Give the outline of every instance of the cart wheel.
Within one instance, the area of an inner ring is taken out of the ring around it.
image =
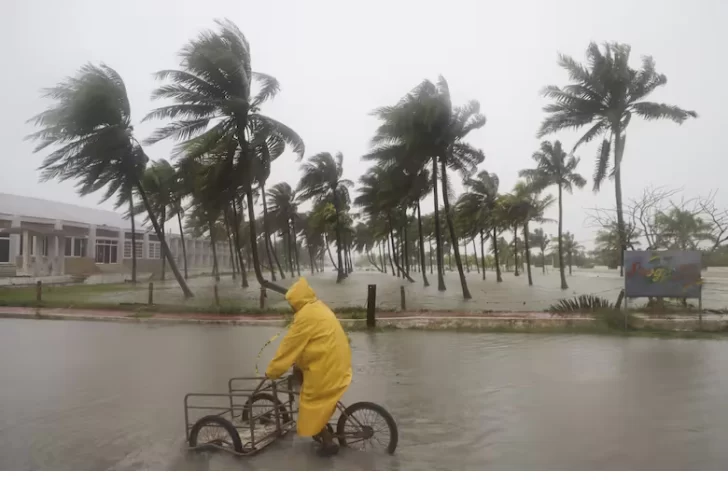
[[[286,424],[291,421],[291,417],[284,404],[272,395],[265,393],[258,393],[248,400],[243,410],[241,418],[243,422],[249,422],[251,416],[255,417],[259,417],[259,423],[264,424],[275,424],[275,406],[277,405],[279,409],[281,424]]]
[[[386,450],[388,454],[393,454],[398,444],[398,428],[391,414],[382,407],[376,404],[368,402],[358,402],[348,407],[341,415],[338,421],[336,434],[341,445],[359,449]]]
[[[330,423],[329,425],[328,422],[326,426],[328,428],[327,429],[332,436],[335,436],[335,433],[333,428]],[[312,439],[318,443],[322,443],[322,440],[319,434],[312,436]]]
[[[190,432],[189,437],[189,443],[190,447],[202,447],[209,446],[218,447],[239,453],[242,453],[243,449],[239,434],[234,426],[226,419],[216,415],[210,415],[202,418],[195,423]]]

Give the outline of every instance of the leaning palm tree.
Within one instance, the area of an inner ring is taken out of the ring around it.
[[[523,181],[519,181],[514,188],[511,194],[511,214],[515,221],[522,226],[523,233],[524,251],[526,262],[528,280],[529,286],[533,285],[531,269],[529,235],[529,222],[547,222],[544,218],[544,213],[555,201],[552,195],[548,195],[543,198],[539,197],[540,191],[534,186]]]
[[[339,151],[334,157],[328,152],[322,152],[313,156],[301,168],[303,174],[299,182],[298,191],[300,201],[313,200],[330,202],[335,209],[336,217],[335,229],[336,237],[338,269],[337,276],[337,283],[341,282],[346,276],[344,269],[342,256],[343,246],[341,226],[341,212],[348,203],[349,197],[349,188],[354,186],[349,179],[343,179],[343,156]]]
[[[161,244],[163,255],[168,262],[186,298],[193,295],[176,265],[141,182],[141,167],[148,159],[141,146],[133,136],[130,105],[123,80],[116,71],[105,65],[96,66],[87,63],[77,74],[45,92],[45,96],[52,99],[55,103],[53,107],[34,117],[31,121],[43,128],[27,137],[37,142],[36,152],[54,145],[56,149],[46,157],[40,167],[42,180],[58,179],[62,181],[76,179],[79,193],[84,196],[105,188],[104,200],[111,198],[120,190],[127,190],[131,186],[137,190]]]
[[[618,225],[623,253],[627,246],[622,200],[621,167],[626,138],[626,130],[633,114],[647,120],[667,119],[680,124],[689,118],[698,117],[696,112],[681,109],[677,106],[643,100],[657,88],[667,83],[667,76],[656,72],[652,56],[643,56],[641,69],[634,69],[629,66],[630,45],[615,43],[606,43],[602,53],[596,43],[590,43],[586,53],[588,66],[583,66],[568,56],[560,55],[558,64],[567,71],[573,83],[564,87],[548,86],[543,89],[544,95],[554,101],[543,109],[548,115],[541,125],[539,136],[551,134],[564,129],[577,129],[590,125],[588,129],[576,143],[574,150],[581,145],[599,137],[604,137],[598,152],[594,176],[594,190],[598,191],[609,171],[610,153],[614,154],[611,174],[614,178]]]
[[[463,181],[467,191],[458,199],[457,208],[463,219],[469,221],[473,232],[480,235],[481,261],[483,269],[482,277],[485,281],[485,258],[484,243],[490,236],[497,237],[497,230],[493,220],[498,197],[499,179],[496,174],[481,170],[475,177]],[[499,269],[496,274],[498,282],[502,281]]]
[[[565,276],[563,258],[563,239],[562,235],[563,223],[563,198],[562,193],[565,189],[568,193],[573,193],[573,187],[581,188],[586,185],[586,180],[575,171],[579,163],[579,158],[564,152],[559,141],[552,143],[544,140],[541,145],[541,149],[533,154],[533,158],[537,163],[537,168],[521,170],[519,174],[524,177],[538,190],[554,185],[558,187],[558,206],[559,210],[558,231],[558,248],[561,282],[561,289],[568,289]]]
[[[171,124],[156,131],[148,141],[155,142],[166,139],[187,140],[177,149],[193,159],[223,146],[228,149],[228,156],[224,160],[219,175],[219,192],[227,194],[229,205],[242,208],[240,193],[247,199],[248,226],[253,264],[256,276],[261,286],[285,294],[286,289],[265,279],[262,274],[258,250],[253,190],[257,172],[255,150],[258,142],[254,136],[260,125],[282,138],[300,159],[305,149],[303,142],[288,126],[261,113],[261,105],[279,92],[279,82],[272,76],[252,71],[250,47],[246,38],[233,22],[217,20],[218,32],[206,31],[186,44],[180,52],[181,69],[160,71],[156,78],[170,82],[154,91],[153,98],[170,100],[173,104],[151,111],[145,119],[171,119]],[[260,88],[255,92],[256,83]]]
[[[296,222],[299,218],[298,210],[298,206],[296,202],[296,193],[288,183],[284,182],[275,185],[271,188],[268,194],[268,200],[269,212],[276,225],[281,231],[286,241],[288,252],[287,256],[292,275],[294,266],[298,266],[294,263],[294,251],[295,253],[295,261],[298,261],[296,237]]]

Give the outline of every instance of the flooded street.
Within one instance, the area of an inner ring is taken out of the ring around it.
[[[354,382],[344,401],[370,400],[381,404],[393,414],[399,426],[400,446],[393,457],[344,450],[331,460],[316,457],[311,440],[288,437],[254,457],[237,458],[220,453],[186,452],[184,440],[183,399],[186,392],[224,392],[229,376],[253,375],[257,350],[279,329],[222,326],[162,325],[54,321],[0,320],[0,468],[5,469],[618,469],[725,469],[728,452],[728,341],[670,340],[585,336],[452,333],[407,331],[353,333]],[[265,366],[275,346],[266,350],[260,366]]]
[[[560,290],[559,270],[551,268],[544,274],[540,268],[533,268],[533,286],[528,286],[527,276],[523,274],[517,277],[512,273],[503,273],[503,283],[497,283],[494,271],[486,271],[486,281],[474,270],[467,274],[467,281],[473,300],[463,301],[458,272],[446,272],[445,277],[447,292],[437,291],[437,276],[428,273],[429,287],[423,287],[421,274],[413,273],[414,284],[386,273],[358,270],[336,285],[336,273],[330,271],[314,274],[302,272],[319,296],[333,308],[366,307],[367,285],[377,285],[377,306],[381,309],[400,309],[400,285],[405,288],[407,307],[411,310],[451,310],[471,312],[494,311],[542,311],[559,300],[583,294],[592,294],[614,301],[624,285],[624,278],[616,271],[602,267],[590,269],[574,268],[573,275],[567,275],[569,290]],[[154,282],[154,299],[156,303],[199,306],[213,304],[215,280],[211,277],[195,277],[188,282],[196,297],[185,300],[176,282],[172,279]],[[703,272],[703,307],[707,309],[728,309],[728,268],[711,268]],[[218,284],[220,298],[223,304],[257,308],[259,304],[259,286],[253,275],[249,276],[250,287],[242,290],[239,280],[235,281],[226,274]],[[146,303],[148,298],[147,284],[122,291],[93,295],[89,301],[101,303]],[[267,306],[274,308],[288,308],[282,295],[269,291]],[[277,281],[287,288],[295,280],[288,275],[287,279]],[[631,306],[644,305],[645,299],[634,300]]]

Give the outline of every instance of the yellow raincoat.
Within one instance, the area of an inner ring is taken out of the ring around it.
[[[305,278],[300,278],[288,291],[285,296],[295,311],[293,322],[266,371],[266,375],[272,379],[280,377],[295,363],[303,371],[303,384],[300,397],[297,431],[300,436],[309,437],[319,433],[330,419],[335,409],[336,404],[347,390],[352,378],[351,359],[351,351],[347,336],[335,315],[324,303],[319,300]]]

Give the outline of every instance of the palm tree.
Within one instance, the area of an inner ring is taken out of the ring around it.
[[[563,217],[563,202],[562,191],[573,193],[573,187],[581,188],[585,186],[586,182],[580,174],[576,173],[576,169],[579,163],[579,158],[564,152],[559,141],[552,143],[544,140],[541,145],[541,149],[533,154],[533,158],[537,163],[537,169],[526,169],[519,172],[520,176],[525,177],[538,190],[553,185],[558,187],[559,220],[558,225],[558,247],[561,282],[561,289],[568,289],[565,276],[563,260],[563,243],[562,239]]]
[[[523,181],[519,181],[510,195],[510,215],[513,221],[516,225],[514,232],[517,236],[517,226],[521,224],[523,231],[523,237],[526,263],[529,286],[533,285],[531,270],[529,239],[529,222],[533,221],[538,222],[545,222],[544,213],[556,200],[550,195],[540,198],[538,188]],[[518,238],[514,237],[514,248]],[[518,264],[516,260],[516,274],[518,270]],[[517,257],[518,252],[514,253]]]
[[[329,202],[333,205],[336,215],[335,229],[336,233],[337,257],[338,264],[337,283],[341,282],[345,277],[342,255],[343,245],[342,247],[341,215],[342,209],[348,204],[349,196],[348,188],[353,187],[353,183],[347,179],[343,179],[343,155],[339,151],[335,158],[328,152],[321,152],[310,158],[301,168],[303,173],[298,186],[299,197],[300,201],[307,201],[312,199]]]
[[[545,267],[545,252],[548,247],[550,243],[550,236],[547,235],[542,228],[536,228],[530,237],[531,241],[539,248],[541,253],[542,269],[543,274],[546,274]]]
[[[165,222],[174,215],[175,203],[174,193],[177,174],[174,168],[165,159],[159,159],[146,168],[142,178],[142,185],[147,194],[152,210],[160,225],[161,231],[164,238],[165,232]],[[162,258],[161,280],[165,280],[166,266],[166,261]],[[139,204],[135,209],[138,214],[144,213],[145,209],[143,204]],[[146,222],[150,222],[148,216]]]
[[[268,204],[270,207],[270,213],[277,226],[281,231],[287,242],[288,250],[288,258],[292,276],[293,275],[294,263],[294,252],[296,253],[295,260],[298,261],[296,237],[296,221],[298,217],[296,198],[296,194],[288,183],[284,182],[276,184],[272,187],[268,195]],[[300,276],[300,268],[298,272]]]
[[[658,234],[658,238],[659,244],[670,249],[676,249],[684,251],[697,249],[699,242],[711,240],[711,232],[712,226],[696,214],[688,210],[684,210],[674,206],[671,210],[666,213],[658,213],[655,218],[655,224]]]
[[[468,221],[474,233],[480,234],[481,261],[483,269],[482,280],[486,280],[485,269],[485,261],[484,244],[491,234],[496,238],[496,229],[494,223],[494,214],[498,197],[499,179],[497,175],[482,171],[475,177],[464,181],[467,192],[462,194],[457,204],[460,213],[464,220]],[[498,267],[497,272],[497,280],[501,283],[500,271]]]
[[[453,108],[448,85],[444,78],[440,77],[436,85],[428,80],[423,81],[395,106],[380,108],[374,112],[383,121],[372,141],[374,148],[364,159],[390,160],[394,163],[406,162],[410,168],[410,173],[420,172],[427,162],[432,161],[432,184],[434,199],[435,232],[438,268],[438,290],[445,291],[445,287],[442,269],[442,243],[439,224],[438,173],[442,175],[443,201],[445,206],[447,225],[457,264],[464,298],[471,298],[463,270],[458,247],[458,240],[451,215],[448,193],[447,167],[458,170],[467,178],[484,158],[483,152],[462,141],[470,132],[485,125],[485,118],[480,112],[480,105],[474,100],[459,108]]]
[[[603,54],[596,43],[590,43],[586,53],[588,66],[583,66],[568,56],[560,55],[558,64],[567,71],[573,84],[564,87],[546,86],[542,93],[555,102],[543,108],[548,115],[541,125],[539,136],[551,134],[564,129],[577,129],[590,125],[588,129],[577,142],[574,149],[598,137],[604,137],[598,151],[594,177],[594,190],[598,191],[609,170],[610,153],[614,153],[612,175],[614,176],[618,226],[620,235],[622,252],[627,249],[623,211],[621,179],[621,166],[626,138],[626,130],[633,114],[648,120],[667,119],[680,124],[689,118],[697,118],[697,112],[684,110],[674,105],[644,101],[655,89],[667,83],[667,77],[655,71],[655,62],[651,56],[643,56],[641,69],[634,69],[629,66],[630,45],[615,43],[605,43]]]
[[[574,235],[567,231],[563,236],[563,251],[568,255],[567,263],[569,267],[569,274],[571,277],[572,273],[573,256],[581,251],[585,248],[581,244],[576,241]]]
[[[145,119],[167,119],[174,120],[167,126],[155,131],[149,141],[156,142],[165,139],[188,140],[178,148],[192,159],[220,147],[226,148],[229,154],[221,163],[222,167],[218,174],[218,193],[227,195],[228,204],[242,206],[238,198],[240,189],[247,200],[248,223],[254,271],[261,286],[285,294],[286,289],[264,279],[261,269],[256,234],[253,188],[259,170],[256,150],[261,138],[253,136],[259,132],[276,133],[302,159],[305,148],[303,142],[288,126],[260,113],[261,105],[280,91],[279,82],[272,76],[252,71],[250,47],[245,37],[235,24],[227,20],[217,22],[218,32],[204,31],[180,51],[181,69],[160,71],[156,78],[170,82],[154,91],[153,98],[172,100],[172,105],[153,110]],[[261,88],[254,94],[253,81]]]
[[[27,137],[36,142],[35,153],[53,145],[56,149],[46,157],[40,167],[42,181],[54,179],[65,180],[78,179],[77,187],[80,194],[86,195],[105,188],[104,200],[109,199],[121,190],[129,198],[129,187],[134,187],[139,194],[161,244],[163,255],[168,261],[185,297],[193,297],[192,293],[177,268],[141,182],[141,168],[148,159],[141,146],[133,136],[130,105],[123,80],[115,70],[103,64],[99,66],[88,64],[81,68],[77,75],[45,91],[45,96],[54,100],[54,106],[30,120],[43,128]]]

